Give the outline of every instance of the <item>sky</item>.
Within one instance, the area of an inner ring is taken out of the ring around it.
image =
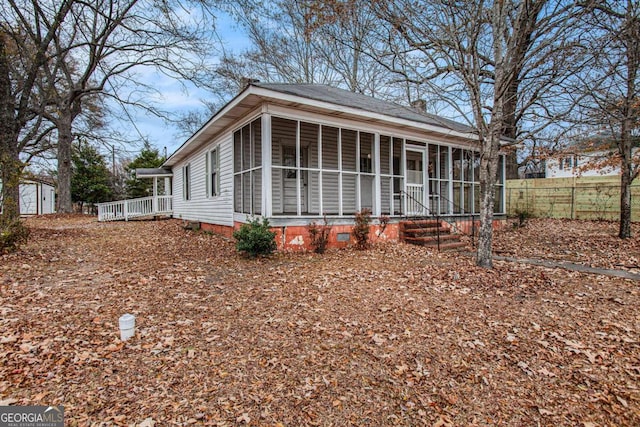
[[[167,123],[162,119],[145,112],[129,110],[128,114],[132,117],[130,121],[124,120],[119,123],[118,130],[124,134],[131,140],[141,141],[138,147],[116,147],[116,155],[121,158],[134,157],[136,153],[142,146],[142,135],[162,154],[166,146],[167,155],[171,155],[187,138],[179,134],[179,129],[173,124]],[[178,81],[160,73],[150,70],[145,70],[145,80],[158,90],[161,95],[159,102],[161,108],[174,113],[180,113],[203,108],[202,100],[212,96],[209,92],[199,89],[192,84]],[[237,26],[229,15],[221,13],[217,15],[216,30],[226,52],[238,53],[249,47],[250,41],[242,29]],[[215,64],[218,58],[214,56],[210,58],[210,64]]]

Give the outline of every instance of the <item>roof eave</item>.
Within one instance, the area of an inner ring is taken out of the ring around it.
[[[145,178],[164,177],[162,178],[168,177],[172,177],[173,173],[170,169],[164,168],[138,168],[135,170],[136,178]]]
[[[297,103],[325,110],[338,112],[361,118],[408,126],[417,129],[446,136],[451,136],[465,139],[478,140],[478,133],[457,131],[449,128],[431,125],[412,120],[405,119],[389,115],[373,112],[366,110],[318,100],[307,98],[297,95],[279,92],[271,89],[257,87],[254,93],[260,97],[276,99]],[[275,92],[278,96],[272,96]]]
[[[237,95],[208,120],[201,128],[188,139],[164,162],[163,166],[171,167],[181,160],[191,151],[190,146],[198,141],[207,130],[252,94],[264,100],[281,101],[296,103],[322,110],[340,113],[354,117],[405,126],[445,137],[458,138],[471,141],[478,141],[478,134],[473,132],[464,132],[444,127],[431,125],[412,120],[405,119],[353,107],[345,106],[325,101],[317,100],[249,84],[246,88]],[[505,145],[513,143],[509,140]]]
[[[248,85],[245,89],[238,94],[217,112],[188,139],[173,153],[166,159],[162,166],[170,167],[180,160],[181,153],[184,153],[192,142],[197,140],[209,127],[235,107],[252,92],[253,85]]]

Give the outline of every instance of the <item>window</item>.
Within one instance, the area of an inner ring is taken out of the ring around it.
[[[572,167],[572,157],[568,157],[566,158],[565,159],[565,164],[567,169],[573,168]]]
[[[219,162],[219,152],[218,148],[216,148],[206,154],[206,181],[207,195],[210,197],[214,197],[220,195]]]
[[[359,132],[359,172],[358,180],[359,178],[358,189],[360,202],[356,209],[362,210],[366,208],[373,212],[374,208],[374,203],[376,191],[375,183],[374,166],[376,161],[375,156],[375,151],[374,134],[363,132]]]
[[[374,172],[373,167],[374,161],[373,157],[374,149],[374,135],[369,133],[360,132],[359,136],[360,142],[360,172],[363,173],[371,174]]]
[[[233,136],[234,178],[234,211],[253,215],[260,215],[262,211],[262,119],[257,118],[234,132]],[[220,153],[215,148],[210,154],[207,164],[209,168],[207,174],[207,184],[212,189],[211,196],[220,195]]]
[[[189,200],[191,199],[191,195],[190,174],[191,176],[190,169],[190,164],[186,164],[188,165],[183,166],[182,170],[183,190],[183,200]]]

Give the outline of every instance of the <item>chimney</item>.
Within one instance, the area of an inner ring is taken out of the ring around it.
[[[424,113],[427,111],[427,101],[424,99],[416,99],[418,100],[411,101],[410,106],[411,104],[411,107],[419,112]]]
[[[252,84],[260,83],[260,81],[261,80],[248,77],[242,77],[242,87],[244,88]]]

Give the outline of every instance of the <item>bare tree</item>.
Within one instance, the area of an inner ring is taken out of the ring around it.
[[[591,48],[594,53],[594,59],[579,87],[574,88],[585,96],[581,101],[579,123],[591,125],[597,132],[606,132],[615,143],[617,150],[614,161],[619,164],[621,172],[619,238],[631,238],[631,184],[640,172],[640,161],[639,154],[634,152],[634,136],[637,140],[640,127],[640,3],[636,0],[616,1],[608,0],[595,2],[586,2],[585,6],[591,13],[585,17],[585,25],[592,31],[585,33],[591,36]]]
[[[25,163],[20,157],[22,153],[33,155],[48,147],[42,147],[51,129],[35,112],[38,88],[37,83],[42,67],[48,59],[48,54],[56,33],[69,12],[71,2],[65,0],[52,4],[33,1],[8,0],[0,6],[0,178],[2,182],[2,227],[17,220],[19,216],[19,183]]]
[[[72,208],[70,187],[71,171],[71,152],[74,122],[82,112],[86,99],[97,94],[114,98],[119,102],[151,110],[158,115],[163,114],[146,101],[131,101],[127,91],[114,90],[135,84],[136,91],[154,89],[137,77],[135,72],[142,67],[152,67],[165,73],[196,81],[198,70],[202,68],[202,58],[207,54],[206,43],[207,37],[204,25],[206,10],[190,10],[191,14],[202,18],[199,22],[189,19],[187,23],[180,7],[187,6],[187,1],[174,3],[169,0],[159,2],[102,0],[89,3],[74,0],[69,14],[63,25],[54,34],[51,56],[43,68],[40,91],[44,107],[38,113],[56,126],[57,135],[58,187],[59,212],[71,212]]]
[[[389,98],[392,94],[389,83],[390,73],[366,52],[374,42],[376,24],[380,21],[368,7],[359,7],[365,5],[364,1],[339,2],[341,19],[324,19],[318,23],[315,1],[280,0],[268,3],[242,0],[229,5],[229,10],[247,32],[253,45],[240,55],[226,55],[218,70],[219,76],[242,84],[244,78],[248,77],[271,82],[304,83],[320,83],[344,88],[348,90],[373,96]]]
[[[239,56],[228,53],[220,65],[218,72],[221,77],[229,78],[242,88],[245,78],[276,82],[307,83],[327,82],[328,71],[319,60],[320,43],[308,34],[309,21],[307,17],[308,3],[289,0],[282,0],[271,2],[241,0],[227,5],[228,12],[232,15],[247,33],[252,43],[251,47]]]
[[[480,185],[481,189],[481,221],[477,254],[477,265],[492,268],[492,227],[498,164],[500,152],[513,139],[504,137],[517,135],[517,123],[528,111],[537,114],[549,113],[544,99],[550,89],[571,72],[563,70],[560,53],[565,51],[567,46],[563,37],[570,33],[574,5],[569,2],[556,2],[543,0],[479,1],[474,2],[442,0],[419,2],[399,0],[395,1],[374,2],[373,6],[380,17],[386,21],[406,44],[402,56],[410,54],[417,72],[411,77],[417,84],[439,85],[449,98],[449,105],[461,114],[472,117],[471,123],[476,126],[481,144]]]
[[[321,22],[313,21],[314,17],[309,18],[310,24],[307,32],[311,31],[313,38],[322,41],[322,48],[319,52],[321,58],[332,72],[332,79],[331,84],[345,88],[351,91],[375,97],[407,103],[411,101],[397,86],[392,80],[393,76],[389,69],[377,59],[378,52],[386,45],[385,40],[380,38],[377,29],[380,23],[380,19],[368,5],[369,3],[362,0],[355,0],[348,2],[336,2],[332,11]]]

